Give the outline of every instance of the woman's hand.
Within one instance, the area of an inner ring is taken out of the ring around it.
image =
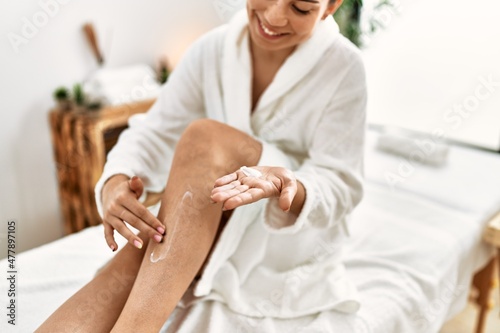
[[[109,179],[105,184],[102,190],[103,216],[103,220],[105,236],[108,245],[114,252],[118,248],[113,235],[115,229],[134,246],[141,249],[143,245],[141,238],[136,235],[126,226],[125,221],[159,243],[161,242],[165,231],[165,226],[142,204],[138,200],[144,190],[144,186],[140,177],[134,177],[129,180],[127,176],[123,175],[116,175]]]
[[[223,210],[230,210],[246,204],[252,203],[264,198],[279,197],[279,207],[286,212],[290,211],[292,207],[292,203],[296,203],[299,212],[302,207],[304,199],[298,200],[301,202],[294,202],[298,189],[298,185],[294,175],[290,170],[280,167],[264,167],[261,166],[244,169],[244,167],[235,172],[222,177],[216,180],[214,188],[212,191],[211,198],[215,203],[223,203]],[[300,183],[301,196],[304,190]],[[257,170],[261,175],[256,174],[252,175]],[[296,209],[291,210],[296,213]]]

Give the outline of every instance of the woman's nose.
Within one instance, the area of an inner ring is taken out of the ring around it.
[[[278,0],[269,6],[265,13],[265,17],[268,23],[273,26],[278,27],[282,27],[286,25],[288,21],[286,15],[287,6],[286,5],[286,1]]]

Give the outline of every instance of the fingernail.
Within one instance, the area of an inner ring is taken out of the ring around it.
[[[222,207],[222,211],[225,211],[228,210],[224,207]]]
[[[114,245],[110,245],[111,250],[114,252],[116,249]]]
[[[158,227],[157,230],[160,234],[164,235],[165,231],[165,228],[161,227]]]
[[[160,243],[162,241],[162,237],[159,235],[154,235],[153,237],[156,242]]]
[[[134,246],[138,248],[138,249],[142,249],[142,243],[140,241],[136,240],[134,240],[134,243],[133,241]]]

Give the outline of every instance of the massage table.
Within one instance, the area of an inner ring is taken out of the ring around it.
[[[365,159],[365,196],[352,215],[350,222],[350,237],[345,240],[344,259],[348,275],[357,286],[362,306],[356,314],[348,315],[331,311],[294,319],[250,318],[234,313],[222,303],[213,301],[199,303],[187,308],[177,307],[160,332],[218,332],[289,332],[424,333],[438,332],[445,322],[460,312],[467,303],[474,274],[486,267],[491,271],[494,247],[482,241],[488,222],[500,211],[500,154],[459,146],[451,146],[445,165],[439,167],[415,163],[411,172],[401,167],[409,162],[401,157],[377,150],[378,131],[370,130],[367,135]],[[60,305],[94,276],[97,270],[105,264],[113,255],[104,241],[102,225],[88,228],[37,248],[21,253],[17,256],[18,276],[17,327],[7,326],[5,318],[0,325],[0,332],[32,332]],[[105,311],[108,300],[104,297],[97,297],[92,311]],[[391,172],[404,178],[395,184],[387,180]],[[191,286],[184,296],[187,300],[193,295]],[[6,295],[6,284],[2,282],[0,294]],[[496,242],[495,230],[490,230],[490,238]],[[489,281],[491,273],[487,273],[480,279]],[[0,267],[7,267],[5,259],[0,261]],[[118,236],[121,246],[125,240]]]

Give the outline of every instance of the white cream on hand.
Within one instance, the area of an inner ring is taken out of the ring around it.
[[[255,169],[244,166],[243,165],[240,169],[246,176],[251,177],[261,177],[262,175],[263,174],[259,171]]]

